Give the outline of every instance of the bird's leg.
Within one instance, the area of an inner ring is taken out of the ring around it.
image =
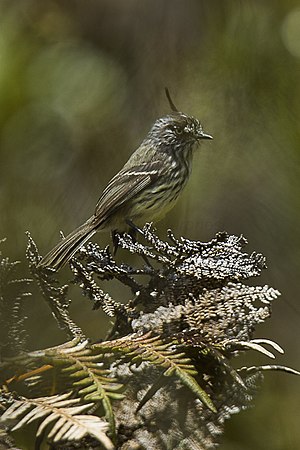
[[[129,219],[125,219],[126,223],[129,227],[130,228],[130,232],[131,236],[135,238],[136,237],[136,233],[138,233],[142,235],[144,235],[144,234],[141,228],[140,228],[136,225]],[[132,233],[133,231],[133,235]]]
[[[119,246],[117,236],[117,230],[115,229],[111,231],[112,242],[113,246],[113,255],[115,256],[117,252]]]
[[[130,228],[128,232],[130,236],[131,236],[134,243],[137,241],[136,234],[137,236],[137,232],[136,229]]]
[[[143,230],[133,223],[130,219],[126,219],[126,223],[129,227],[130,228],[129,233],[132,237],[134,242],[136,242],[136,234],[138,233],[144,236],[144,234]],[[142,254],[141,255],[145,262],[147,266],[153,270],[153,267],[146,256],[147,255]]]

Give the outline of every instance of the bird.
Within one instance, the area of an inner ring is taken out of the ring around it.
[[[193,154],[199,143],[205,139],[212,139],[211,135],[205,133],[199,120],[178,110],[171,97],[168,88],[164,88],[171,109],[170,113],[156,120],[143,141],[130,157],[121,170],[111,179],[102,193],[96,205],[94,213],[81,225],[64,238],[48,253],[39,261],[38,268],[47,267],[57,271],[98,231],[111,231],[113,235],[117,232],[124,232],[130,229],[138,229],[147,222],[156,222],[163,218],[167,212],[172,209],[185,186],[191,174]]]

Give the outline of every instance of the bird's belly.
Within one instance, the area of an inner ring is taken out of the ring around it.
[[[173,207],[177,201],[185,183],[183,182],[179,182],[170,186],[166,186],[164,185],[156,188],[150,189],[144,193],[144,197],[139,199],[133,206],[131,212],[130,210],[131,218],[134,223],[144,224],[146,221],[156,222],[163,218]]]

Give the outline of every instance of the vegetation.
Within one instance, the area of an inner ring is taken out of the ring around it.
[[[45,438],[51,449],[77,449],[76,441],[80,441],[80,448],[126,449],[143,447],[149,449],[193,449],[205,450],[216,447],[223,431],[225,419],[249,406],[264,370],[279,370],[300,375],[297,371],[283,366],[271,365],[234,368],[231,359],[248,350],[254,350],[272,358],[276,357],[272,351],[284,352],[279,345],[269,339],[252,339],[256,326],[270,317],[272,303],[280,293],[269,286],[248,286],[243,281],[260,274],[265,265],[265,258],[260,254],[242,252],[247,240],[221,232],[211,241],[204,243],[182,238],[178,241],[170,230],[167,241],[160,240],[149,224],[142,229],[143,243],[134,239],[130,234],[116,235],[115,240],[120,248],[142,257],[143,265],[139,268],[124,263],[118,264],[108,248],[101,250],[97,244],[89,243],[70,262],[75,284],[91,299],[95,308],[102,308],[107,315],[116,319],[105,341],[92,342],[71,318],[69,312],[68,285],[60,286],[52,269],[37,267],[41,258],[34,242],[29,234],[27,257],[31,273],[59,326],[70,339],[58,346],[30,351],[26,350],[24,319],[22,311],[25,296],[24,289],[30,286],[30,280],[13,280],[14,265],[4,258],[1,265],[1,319],[6,331],[2,344],[2,407],[5,411],[1,416],[2,428],[1,446],[8,449],[16,448],[6,431],[22,429],[32,422],[37,422],[35,448],[39,449]],[[131,289],[133,298],[126,304],[114,300],[100,286],[103,282],[115,278]],[[13,295],[9,290],[16,285],[18,290]],[[140,283],[141,275],[149,281]],[[31,313],[28,304],[25,313]]]

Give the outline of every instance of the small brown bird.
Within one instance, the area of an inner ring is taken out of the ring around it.
[[[144,224],[148,221],[155,222],[162,218],[174,205],[187,182],[190,175],[193,151],[198,143],[203,139],[213,139],[210,135],[203,132],[200,122],[194,118],[178,111],[170,97],[169,92],[166,88],[166,94],[171,107],[172,113],[157,120],[142,143],[132,155],[124,166],[110,181],[100,197],[96,206],[94,214],[84,223],[59,242],[39,263],[39,267],[49,267],[59,270],[89,238],[97,231],[109,230],[113,232],[118,231],[124,231],[133,224],[138,226]]]

